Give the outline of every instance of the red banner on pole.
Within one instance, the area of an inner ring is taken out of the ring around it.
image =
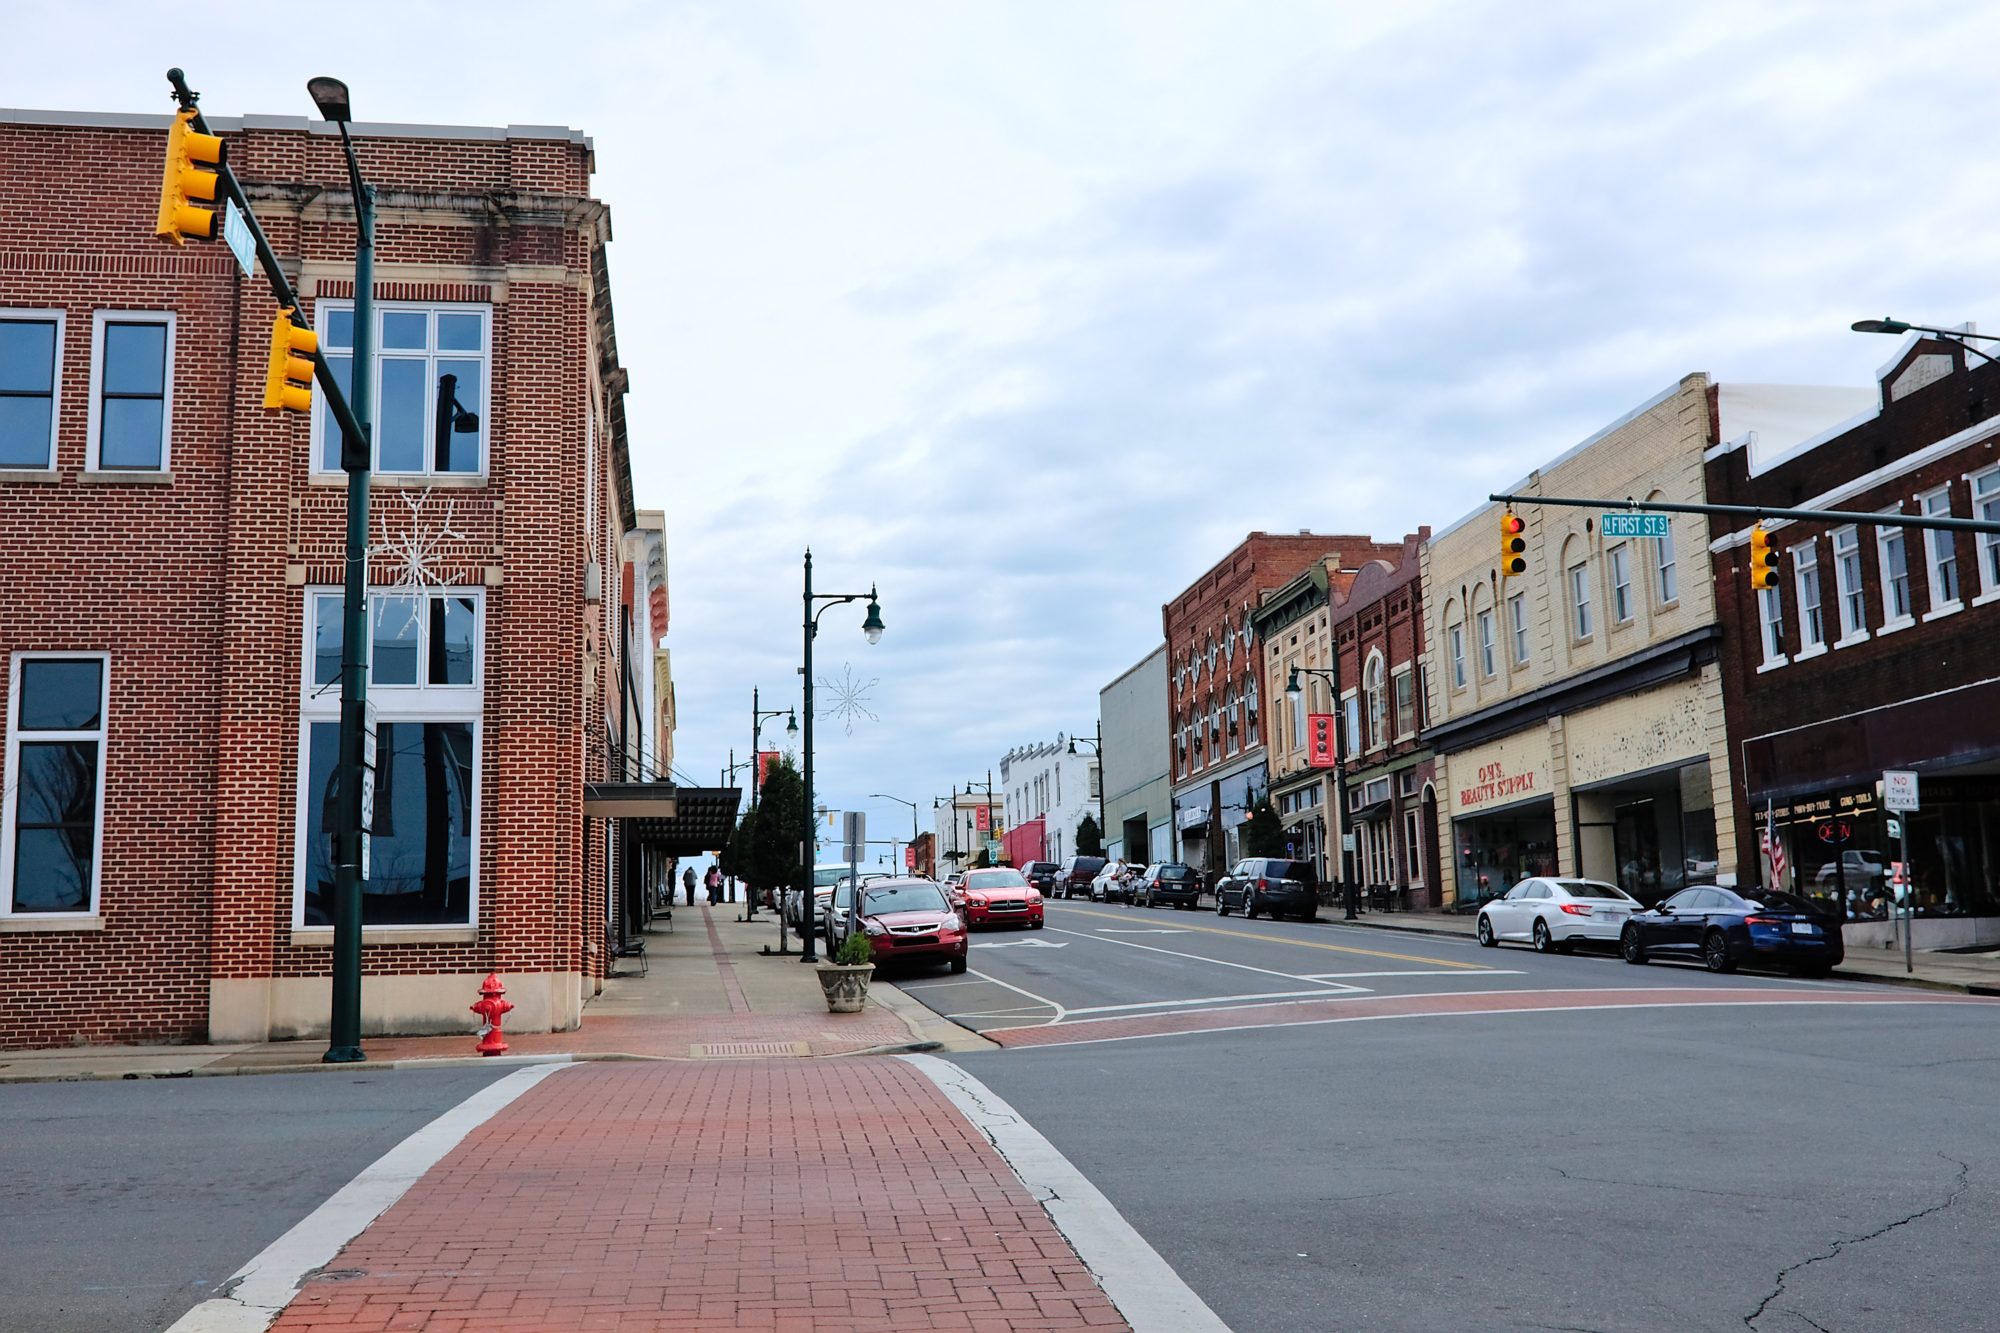
[[[783,754],[780,751],[760,752],[758,759],[761,766],[760,785],[770,780],[772,774],[778,766]]]
[[[906,869],[913,870],[916,868],[916,850],[913,845],[904,849],[904,860]]]
[[[1308,718],[1309,744],[1308,765],[1314,768],[1331,768],[1335,766],[1335,737],[1334,733],[1335,717],[1329,714],[1310,714]]]
[[[975,830],[982,833],[991,831],[991,811],[989,806],[981,805],[975,809]]]

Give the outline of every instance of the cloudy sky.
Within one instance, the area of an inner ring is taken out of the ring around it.
[[[1345,0],[979,0],[437,5],[350,0],[315,23],[271,6],[11,2],[0,52],[0,106],[165,112],[164,66],[182,64],[211,114],[309,114],[308,75],[344,76],[363,121],[565,124],[592,134],[615,232],[611,259],[641,504],[668,512],[681,772],[704,783],[747,747],[751,685],[771,704],[797,698],[802,550],[811,543],[823,591],[880,589],[888,636],[868,648],[854,607],[825,615],[814,674],[873,682],[867,719],[820,721],[819,789],[828,805],[868,810],[875,835],[908,829],[908,812],[867,792],[929,800],[986,771],[1009,746],[1091,727],[1099,688],[1158,643],[1161,605],[1250,529],[1400,534],[1448,521],[1691,370],[1730,380],[1864,385],[1897,344],[1846,331],[1856,317],[2000,321],[1990,234],[2000,195],[1989,146],[2000,9],[1985,3],[1350,3]]]

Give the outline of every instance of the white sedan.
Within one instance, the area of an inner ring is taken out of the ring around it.
[[[1615,944],[1628,917],[1641,909],[1640,904],[1616,886],[1604,882],[1551,876],[1526,878],[1513,885],[1504,896],[1482,906],[1476,926],[1479,944],[1492,948],[1504,940],[1531,943],[1537,952],[1568,951],[1579,941]]]

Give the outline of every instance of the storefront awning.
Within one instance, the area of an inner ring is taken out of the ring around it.
[[[688,856],[717,851],[726,844],[734,829],[741,796],[739,788],[695,788],[656,782],[586,784],[584,813],[587,818],[619,819],[635,839],[668,856]]]
[[[1369,821],[1378,820],[1386,817],[1391,805],[1389,798],[1354,808],[1350,814],[1351,819],[1358,821]]]

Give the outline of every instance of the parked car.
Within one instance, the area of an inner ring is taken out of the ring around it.
[[[807,932],[802,913],[803,896],[798,889],[786,890],[783,913],[785,921],[802,939]],[[816,924],[824,915],[828,903],[832,900],[836,886],[833,882],[814,886],[811,918]]]
[[[1087,896],[1094,902],[1130,901],[1130,890],[1138,869],[1121,861],[1109,861],[1092,877]]]
[[[1226,916],[1232,909],[1241,908],[1247,918],[1254,918],[1262,911],[1275,916],[1292,915],[1302,920],[1314,920],[1318,904],[1318,882],[1316,869],[1311,862],[1272,858],[1248,858],[1239,862],[1231,872],[1218,879],[1215,888],[1218,914]]]
[[[1040,892],[1029,885],[1019,871],[1011,868],[973,869],[967,873],[964,886],[964,914],[968,928],[986,925],[1024,925],[1033,930],[1044,926],[1044,901]]]
[[[1544,876],[1521,879],[1502,896],[1482,905],[1476,926],[1479,943],[1490,948],[1505,940],[1531,943],[1537,952],[1569,952],[1577,942],[1613,943],[1619,940],[1628,917],[1642,909],[1638,901],[1613,884],[1582,879]]]
[[[1024,877],[1028,883],[1046,896],[1052,896],[1057,875],[1061,868],[1058,863],[1047,861],[1031,861],[1021,868]]]
[[[1095,856],[1072,856],[1063,862],[1056,875],[1055,891],[1065,898],[1080,896],[1090,897],[1090,888],[1093,880],[1106,864],[1106,858]]]
[[[902,960],[945,962],[953,973],[963,973],[968,967],[968,931],[962,918],[951,908],[941,887],[930,880],[911,878],[879,878],[864,883],[860,889],[859,926],[870,940],[874,963],[881,965]],[[842,915],[835,918],[828,938],[831,951],[849,930],[849,917]]]
[[[1156,863],[1145,868],[1134,885],[1133,898],[1149,908],[1159,904],[1192,909],[1197,908],[1202,891],[1198,872],[1182,863]]]
[[[1699,959],[1711,972],[1728,973],[1742,963],[1778,965],[1813,976],[1824,976],[1845,959],[1840,922],[1797,896],[1784,892],[1747,888],[1740,890],[1707,885],[1687,887],[1650,909],[1632,914],[1621,929],[1620,950],[1627,963],[1642,964],[1657,956]]]

